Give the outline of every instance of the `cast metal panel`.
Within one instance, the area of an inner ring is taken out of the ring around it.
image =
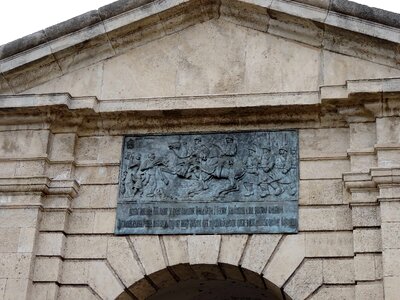
[[[268,131],[159,135],[146,135],[126,136],[124,139],[120,171],[119,190],[117,209],[116,234],[212,234],[235,233],[296,233],[298,225],[298,191],[299,179],[298,134],[294,129],[284,131]]]

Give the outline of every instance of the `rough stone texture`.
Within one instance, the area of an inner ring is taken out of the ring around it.
[[[374,282],[370,283],[366,282],[367,283],[360,283],[355,286],[355,299],[376,300],[382,300],[384,299],[382,283],[380,282]],[[388,298],[391,299],[393,298]]]
[[[76,286],[62,286],[59,291],[58,298],[58,299],[63,300],[75,299],[90,300],[98,300],[98,299],[94,293],[87,287]]]
[[[342,204],[344,203],[343,188],[343,184],[341,180],[300,180],[300,186],[299,205],[329,205]]]
[[[166,267],[166,262],[165,262],[160,243],[159,236],[133,236],[129,239],[131,239],[135,250],[147,275],[163,269]]]
[[[172,266],[180,264],[189,263],[188,241],[188,237],[186,236],[166,236],[162,237],[165,248],[169,267],[170,266]]]
[[[332,257],[353,256],[353,236],[352,232],[344,232],[334,232],[328,233],[320,232],[306,233],[306,257]]]
[[[354,286],[338,286],[340,287],[332,286],[322,286],[316,293],[312,295],[310,299],[315,300],[334,300],[338,299],[345,300],[351,300],[355,299],[355,290]]]
[[[65,242],[66,239],[64,234],[62,233],[46,233],[44,232],[39,234],[38,243],[37,255],[56,256],[63,256],[64,252],[64,248]]]
[[[218,262],[233,265],[238,265],[243,254],[246,244],[248,240],[248,235],[222,235],[221,240],[221,244],[219,252]]]
[[[323,282],[323,265],[321,260],[306,260],[299,268],[294,275],[288,282],[284,288],[284,290],[291,298],[296,299],[305,299],[320,286]]]
[[[394,276],[396,277],[385,277],[384,280],[384,285],[385,299],[395,299],[398,297],[400,290],[400,277],[398,276]],[[380,298],[377,299],[383,299],[382,295],[381,297],[382,291],[377,291],[375,292]]]
[[[188,236],[188,244],[189,262],[191,265],[202,264],[217,264],[221,240],[221,236],[215,235],[200,235],[196,236]]]
[[[354,232],[354,250],[356,253],[363,252],[378,252],[382,251],[382,244],[381,231],[378,229],[355,229]]]
[[[130,287],[134,283],[138,281],[142,278],[144,274],[142,272],[139,264],[136,260],[128,242],[125,238],[114,237],[108,239],[107,256],[107,260],[110,264],[113,269],[117,272],[118,276],[126,287]]]
[[[107,250],[107,236],[95,236],[97,235],[92,236],[76,235],[78,236],[68,236],[66,243],[65,258],[105,258]]]
[[[351,209],[347,206],[337,206],[328,208],[306,207],[301,207],[299,210],[299,231],[319,231],[323,230],[327,231],[334,230],[351,230],[352,226]]]
[[[323,275],[324,283],[329,284],[349,284],[354,283],[354,264],[353,259],[324,259],[323,262]]]
[[[282,242],[279,246],[278,252],[276,252],[268,263],[263,271],[264,277],[266,278],[278,287],[282,287],[283,285],[289,277],[300,264],[303,260],[305,256],[305,234],[299,234],[297,235],[291,235],[284,237]]]
[[[281,235],[252,235],[250,239],[247,244],[242,260],[242,267],[257,273],[261,273],[275,248],[281,238]]]
[[[336,128],[334,129],[314,129],[308,130],[304,129],[299,131],[299,140],[300,158],[332,157],[342,157],[347,155],[347,151],[349,147],[349,128]]]
[[[379,207],[375,206],[353,206],[352,209],[352,218],[353,226],[356,227],[373,227],[380,226],[381,222],[380,217],[380,212]]]
[[[371,281],[378,280],[382,278],[382,274],[380,274],[382,271],[382,262],[381,255],[373,254],[357,254],[354,259],[355,280],[360,281]]]
[[[350,169],[350,165],[348,160],[318,160],[314,161],[300,161],[300,180],[311,179],[338,179],[342,177],[342,174],[348,172]]]
[[[116,207],[118,191],[118,185],[85,185],[81,186],[79,194],[77,198],[75,198],[72,204],[72,207],[77,208],[112,208]]]

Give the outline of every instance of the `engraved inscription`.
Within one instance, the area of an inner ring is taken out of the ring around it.
[[[251,132],[167,135],[129,136],[125,137],[121,167],[116,233],[122,234],[133,233],[153,234],[196,233],[297,232],[298,170],[298,137],[296,131]]]

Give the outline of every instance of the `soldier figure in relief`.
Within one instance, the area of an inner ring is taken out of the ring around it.
[[[132,154],[125,158],[129,159],[129,163],[128,164],[127,169],[124,173],[125,179],[125,194],[130,197],[134,197],[137,192],[142,188],[142,176],[140,170],[141,159],[141,155],[139,154],[132,153]]]
[[[246,191],[245,196],[248,197],[254,195],[255,184],[256,184],[259,178],[259,173],[258,169],[259,165],[260,162],[258,157],[257,156],[257,151],[255,146],[248,148],[248,157],[246,163],[246,173],[243,180],[243,185]]]

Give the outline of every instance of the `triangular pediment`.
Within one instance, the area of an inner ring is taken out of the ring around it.
[[[328,8],[327,1],[305,0],[297,1],[271,0],[267,1],[245,0],[223,1],[203,0],[127,1],[123,0],[86,14],[44,30],[45,39],[38,33],[17,43],[5,45],[0,49],[1,61],[0,94],[69,92],[74,96],[90,95],[105,99],[212,94],[241,94],[310,91],[318,91],[320,86],[345,84],[346,80],[379,78],[400,76],[397,22],[400,18],[395,14],[388,13],[392,18],[384,18],[383,12],[376,10],[365,17],[352,8],[353,3],[344,1],[345,6],[338,6],[339,0]]]

